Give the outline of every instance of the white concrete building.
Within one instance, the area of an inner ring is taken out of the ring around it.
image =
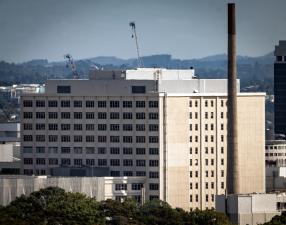
[[[115,177],[124,176],[146,177],[146,182],[144,186],[147,199],[159,198],[168,202],[174,207],[181,207],[185,209],[196,208],[204,209],[214,207],[215,194],[224,194],[226,188],[227,110],[226,104],[227,98],[227,79],[196,79],[193,70],[139,69],[123,71],[92,71],[89,80],[47,80],[45,93],[23,95],[21,101],[21,129],[22,157],[23,161],[22,172],[27,175],[45,175],[53,173],[53,168],[62,167],[65,171],[70,170],[70,175],[87,176],[87,167],[92,168],[92,173]],[[265,188],[264,179],[265,175],[264,158],[264,93],[238,93],[238,118],[240,159],[238,164],[242,167],[241,178],[241,189],[245,192],[263,192]],[[89,171],[88,175],[93,176]]]

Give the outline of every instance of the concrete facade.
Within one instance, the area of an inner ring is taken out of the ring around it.
[[[60,177],[38,176],[6,176],[2,175],[0,178],[0,205],[7,205],[17,197],[21,196],[22,194],[27,195],[35,191],[39,191],[41,189],[49,187],[59,187],[63,189],[67,192],[77,192],[82,193],[90,197],[95,197],[99,201],[109,199],[117,200],[121,201],[128,197],[133,197],[140,203],[144,198],[144,191],[137,187],[145,186],[145,178],[139,177]]]
[[[218,80],[196,79],[193,70],[168,70],[146,69],[146,76],[143,81],[140,77],[144,74],[144,68],[139,71],[94,71],[89,80],[47,80],[45,93],[26,95],[22,96],[21,105],[21,129],[22,157],[23,161],[22,172],[27,175],[50,175],[51,168],[64,166],[69,167],[109,167],[110,176],[140,176],[146,178],[146,200],[155,198],[159,198],[168,202],[174,207],[181,207],[188,210],[198,208],[202,209],[214,207],[215,195],[224,193],[226,186],[227,109],[226,105],[227,97],[227,80]],[[241,179],[241,191],[246,192],[262,192],[266,189],[263,180],[265,175],[264,162],[264,93],[238,93],[238,116],[239,164],[242,168]]]

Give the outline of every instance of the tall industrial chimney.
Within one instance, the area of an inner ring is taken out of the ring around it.
[[[239,194],[239,177],[238,154],[238,147],[237,116],[237,85],[236,62],[236,35],[235,12],[235,3],[229,3],[228,6],[228,103],[227,107],[228,111],[228,131],[227,142],[227,194]]]

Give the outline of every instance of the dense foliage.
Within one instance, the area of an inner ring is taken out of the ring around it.
[[[187,212],[179,208],[173,209],[167,203],[157,200],[148,202],[143,205],[139,205],[132,199],[128,199],[122,203],[111,200],[97,202],[95,198],[91,198],[79,193],[67,193],[61,188],[50,187],[33,193],[29,196],[23,195],[12,202],[8,206],[0,208],[0,224],[27,225],[74,225],[78,224],[89,225],[175,225],[230,225],[226,215],[209,210],[207,211],[195,211]]]
[[[264,225],[285,225],[286,223],[286,212],[283,212],[282,215],[273,217],[271,221],[267,223],[264,223]]]

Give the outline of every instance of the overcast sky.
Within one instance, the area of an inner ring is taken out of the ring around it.
[[[227,48],[226,40],[227,36],[226,24],[226,5],[227,1],[223,0],[0,0],[0,60],[12,62],[21,62],[33,59],[47,59],[51,61],[63,60],[63,54],[70,53],[76,59],[88,58],[98,56],[114,56],[124,58],[136,57],[135,43],[131,36],[130,21],[136,21],[141,55],[146,55],[164,53],[172,54],[173,58],[179,58],[184,59],[201,57],[216,54],[225,53]],[[286,0],[236,0],[237,18],[237,36],[238,54],[253,56],[263,55],[273,50],[279,39],[286,39]]]

